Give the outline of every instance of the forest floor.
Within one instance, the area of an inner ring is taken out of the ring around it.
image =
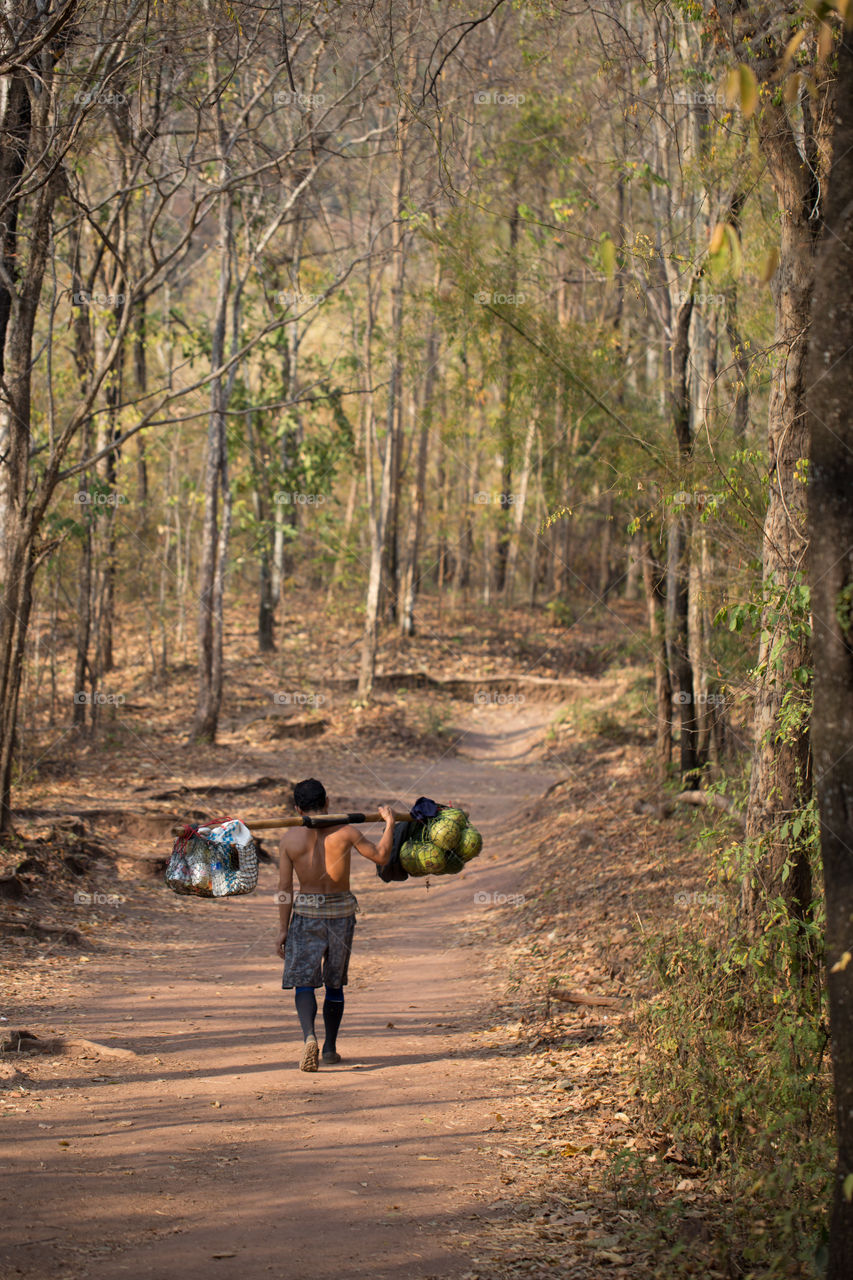
[[[88,743],[32,716],[28,750],[32,767],[18,792],[20,844],[2,854],[3,870],[21,889],[0,906],[3,1033],[27,1029],[53,1052],[5,1052],[0,1059],[0,1130],[7,1150],[0,1276],[65,1278],[259,1276],[361,1277],[659,1276],[668,1266],[639,1245],[638,1214],[619,1193],[613,1158],[636,1151],[657,1161],[656,1203],[677,1200],[676,1244],[699,1257],[725,1201],[721,1189],[698,1177],[668,1135],[648,1130],[638,1098],[636,1002],[652,996],[639,958],[646,932],[678,928],[688,910],[709,910],[695,837],[708,818],[688,810],[663,820],[651,813],[649,674],[639,606],[621,604],[569,630],[536,626],[529,612],[472,621],[432,612],[414,645],[386,642],[375,706],[355,709],[349,685],[358,621],[291,633],[271,659],[254,656],[248,637],[233,639],[222,736],[214,748],[185,747],[191,672],[152,673],[143,656],[119,655],[113,704]],[[333,807],[410,804],[420,793],[464,805],[486,838],[483,854],[460,875],[384,886],[366,862],[353,870],[360,907],[338,1066],[307,1075],[297,1070],[299,1029],[275,954],[275,866],[266,862],[254,896],[217,902],[173,897],[158,876],[175,820],[227,813],[263,817],[289,807],[289,784],[310,774],[326,781]],[[554,997],[555,989],[585,994],[588,1005]]]

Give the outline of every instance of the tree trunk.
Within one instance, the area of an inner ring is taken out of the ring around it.
[[[806,398],[811,442],[811,463],[808,503],[815,667],[812,733],[826,902],[826,952],[837,1137],[837,1158],[830,1232],[827,1280],[847,1280],[853,1258],[853,1199],[845,1183],[853,1178],[853,963],[853,759],[853,616],[853,427],[849,410],[853,399],[853,368],[848,351],[853,328],[853,266],[850,249],[853,239],[853,34],[845,28],[838,66],[838,95],[825,233],[817,258]]]
[[[806,911],[811,899],[811,876],[807,856],[795,853],[788,873],[789,845],[778,834],[784,817],[801,808],[809,794],[809,744],[806,726],[785,731],[781,722],[784,696],[798,684],[795,672],[810,665],[809,646],[802,628],[793,638],[788,634],[787,604],[801,579],[806,550],[806,491],[802,469],[809,452],[808,426],[804,410],[804,379],[808,327],[814,272],[812,212],[819,198],[797,144],[785,107],[769,102],[759,116],[759,139],[769,162],[780,215],[780,261],[771,284],[775,306],[775,344],[780,354],[771,383],[768,422],[770,493],[764,525],[762,551],[764,600],[753,718],[754,738],[746,827],[747,840],[761,847],[754,873],[743,880],[741,902],[745,927],[752,933],[760,931],[763,904],[781,896],[795,916]]]
[[[18,243],[19,198],[15,194],[18,183],[25,169],[32,122],[29,92],[23,73],[14,73],[6,78],[5,108],[0,133],[0,195],[5,209],[0,230],[0,258],[5,276],[14,281],[19,276]],[[4,396],[0,408],[0,458],[4,459],[4,465],[0,466],[0,568],[5,557],[14,505],[12,469],[5,461],[12,446],[15,429],[11,419],[14,412],[12,398]],[[14,337],[9,328],[15,323],[13,298],[0,277],[0,379],[5,379],[7,345]]]
[[[598,570],[597,595],[599,602],[605,602],[610,591],[611,571],[611,562],[610,564],[613,519],[613,503],[612,492],[608,491],[605,496],[602,515],[602,531],[599,546],[599,559]]]
[[[357,696],[360,701],[367,702],[372,695],[378,637],[378,624],[385,539],[390,497],[392,457],[391,441],[386,436],[379,495],[376,494],[375,477],[375,461],[377,446],[375,419],[371,418],[366,441],[366,471],[370,537],[371,541],[368,587],[367,593]]]
[[[274,623],[275,606],[273,569],[275,550],[275,530],[271,525],[272,496],[269,483],[270,464],[269,451],[261,433],[255,431],[254,416],[250,411],[246,416],[246,428],[252,478],[252,504],[256,527],[259,532],[257,544],[258,550],[258,613],[257,636],[259,652],[275,652]]]
[[[514,451],[512,404],[514,375],[513,370],[513,349],[510,332],[506,325],[501,328],[501,355],[504,373],[503,400],[500,417],[501,461],[501,488],[495,563],[495,591],[503,593],[507,585],[509,552],[511,540],[511,509],[514,499],[512,491]],[[513,206],[509,221],[508,276],[507,293],[513,296],[516,292],[517,272],[517,256],[520,213],[515,185],[512,192]]]
[[[428,453],[431,429],[438,346],[438,333],[433,327],[427,344],[426,357],[427,361],[416,466],[411,486],[409,526],[401,588],[402,605],[400,615],[401,633],[412,637],[415,633],[414,607],[419,584],[418,564],[424,512]]]
[[[366,388],[364,403],[364,448],[367,518],[370,541],[370,557],[357,698],[366,703],[372,695],[378,637],[378,624],[385,535],[389,501],[391,470],[390,442],[386,438],[379,492],[376,485],[376,469],[378,446],[374,405],[372,350],[374,322],[369,264],[366,285],[367,310],[364,337],[364,372]]]
[[[518,485],[518,492],[514,494],[514,501],[512,505],[513,524],[506,565],[506,587],[505,592],[508,603],[512,604],[516,572],[527,501],[533,454],[533,448],[536,437],[537,425],[535,419],[532,415],[525,438],[522,465]]]
[[[696,696],[690,652],[689,627],[690,532],[690,517],[682,512],[672,518],[668,531],[667,596],[668,622],[667,648],[672,679],[677,691],[674,700],[678,707],[680,767],[682,785],[687,789],[695,789],[700,784],[696,772],[698,764],[698,727]]]
[[[81,541],[81,553],[78,574],[75,667],[73,688],[72,723],[77,731],[85,729],[86,721],[88,661],[92,614],[92,540],[91,513],[88,506],[81,504],[78,520],[84,524],[85,532]],[[78,494],[81,498],[89,496],[86,487],[87,478],[85,471],[82,475]]]
[[[667,649],[678,709],[681,784],[688,790],[698,786],[697,768],[698,729],[693,674],[689,650],[689,595],[691,518],[688,507],[672,514],[668,531],[667,584]],[[693,307],[692,294],[672,309],[673,342],[667,381],[668,404],[680,465],[685,470],[692,454],[691,405],[688,389],[689,336]]]
[[[0,283],[0,455],[4,459],[0,472],[0,716],[0,831],[11,830],[11,794],[22,666],[32,602],[32,587],[37,565],[35,538],[55,481],[53,472],[37,496],[30,493],[31,404],[33,335],[50,240],[50,222],[57,184],[49,180],[43,169],[44,155],[39,158],[35,170],[41,180],[32,196],[25,230],[26,254],[19,254],[18,231],[19,201],[12,195],[29,158],[32,122],[29,90],[23,70],[8,77],[4,131],[0,131],[0,199],[5,205],[5,219],[0,240],[4,270],[15,285],[14,295]],[[40,128],[44,128],[53,93],[44,61],[39,90]],[[14,16],[9,5],[6,18]],[[27,9],[26,20],[35,16]]]
[[[215,741],[222,696],[224,591],[227,551],[230,531],[231,497],[228,467],[226,425],[227,392],[225,379],[219,374],[211,379],[205,483],[205,500],[198,596],[199,602],[197,630],[198,672],[197,705],[190,738]],[[226,328],[231,282],[233,216],[233,193],[227,185],[226,145],[220,108],[216,105],[221,180],[224,188],[219,197],[218,255],[219,259],[218,291],[211,336],[211,369],[222,368],[226,346]],[[217,80],[215,31],[211,28],[208,37],[208,78],[212,96]],[[209,4],[206,0],[205,10],[209,18]]]
[[[643,578],[648,614],[649,628],[654,659],[656,699],[656,762],[658,778],[662,782],[667,780],[672,756],[672,690],[667,656],[665,630],[662,614],[662,584],[664,580],[664,572],[654,555],[650,541],[646,538],[642,551]]]

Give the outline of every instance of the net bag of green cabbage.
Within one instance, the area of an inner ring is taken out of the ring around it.
[[[480,854],[483,836],[470,824],[465,811],[421,798],[412,808],[414,821],[396,824],[394,843],[391,862],[385,867],[376,869],[381,878],[387,881],[432,875],[457,874],[464,869],[465,864]]]

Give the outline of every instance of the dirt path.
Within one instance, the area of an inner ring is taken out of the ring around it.
[[[353,878],[361,906],[338,1066],[308,1076],[297,1071],[298,1032],[290,994],[280,991],[280,963],[271,953],[276,925],[274,868],[264,867],[258,892],[249,899],[215,903],[175,899],[160,888],[140,889],[123,905],[128,921],[114,945],[72,962],[77,970],[68,1004],[51,1008],[49,1029],[132,1049],[135,1059],[56,1059],[49,1077],[25,1059],[18,1094],[1,1119],[7,1150],[0,1275],[55,1278],[141,1276],[167,1280],[214,1276],[405,1277],[460,1276],[472,1265],[466,1234],[501,1189],[500,1170],[484,1148],[512,1068],[473,1037],[503,979],[471,936],[519,879],[518,859],[507,820],[554,782],[555,770],[535,759],[554,707],[477,706],[466,723],[461,756],[436,761],[378,761],[351,750],[328,778],[334,796],[409,801],[423,793],[466,804],[487,839],[484,855],[459,877],[384,887],[365,862]],[[287,759],[292,776],[316,771],[317,755],[306,750]]]

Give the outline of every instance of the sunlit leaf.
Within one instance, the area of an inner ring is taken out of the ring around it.
[[[617,258],[615,244],[608,234],[602,236],[600,247],[601,258],[604,271],[609,280],[613,280],[615,273]]]
[[[760,271],[759,277],[762,283],[767,283],[775,273],[778,267],[779,261],[779,254],[778,250],[775,246],[768,253],[765,258]]]
[[[741,274],[742,266],[742,250],[739,236],[734,226],[730,224],[725,226],[725,234],[729,247],[731,255],[731,266],[732,274],[737,277]]]
[[[803,79],[799,71],[786,79],[783,89],[783,99],[788,105],[792,104],[797,100],[800,90],[800,86]]]
[[[786,46],[784,54],[781,63],[781,68],[783,72],[787,71],[797,50],[805,38],[808,30],[803,26],[791,39]]]
[[[758,87],[756,78],[752,70],[745,64],[741,64],[739,71],[741,108],[745,119],[749,119],[754,113],[758,103]]]
[[[748,119],[753,115],[758,103],[758,86],[754,73],[745,63],[729,70],[726,77],[725,92],[726,101],[729,106],[736,106],[739,102],[744,119]]]
[[[733,67],[727,72],[724,92],[727,105],[731,107],[735,106],[738,102],[740,91],[740,79],[739,72],[737,67]]]

